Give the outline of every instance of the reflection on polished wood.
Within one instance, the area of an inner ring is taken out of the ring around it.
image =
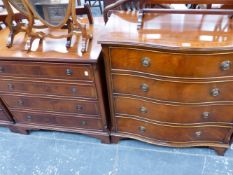
[[[101,43],[112,43],[112,42],[120,44],[122,43],[127,44],[149,46],[161,49],[172,49],[178,51],[189,51],[196,50],[203,51],[201,50],[217,52],[215,50],[229,50],[229,51],[233,50],[233,20],[226,15],[193,15],[167,14],[145,14],[144,19],[144,25],[142,30],[137,31],[137,13],[132,12],[128,16],[123,12],[115,12],[111,17],[111,21],[108,22],[104,33],[104,37],[101,37]]]
[[[15,57],[20,59],[22,57],[27,60],[39,61],[48,59],[52,61],[56,61],[61,60],[69,62],[86,62],[84,61],[92,62],[96,62],[101,50],[101,46],[97,43],[97,39],[102,30],[103,26],[104,26],[102,18],[96,18],[95,21],[96,25],[87,25],[88,30],[90,30],[95,36],[89,45],[88,50],[85,54],[81,50],[81,46],[79,43],[81,42],[81,38],[74,39],[72,42],[73,47],[68,49],[64,44],[66,40],[65,38],[61,39],[54,40],[49,38],[43,39],[43,44],[38,41],[40,40],[36,40],[33,44],[31,49],[32,51],[28,53],[28,52],[24,50],[24,46],[26,42],[26,39],[24,33],[20,33],[15,36],[14,43],[15,43],[10,49],[6,47],[7,36],[10,30],[6,29],[0,31],[1,40],[0,41],[0,50],[1,48],[0,56],[7,60],[11,60]],[[50,31],[58,34],[62,32],[58,30],[51,30]],[[82,19],[82,22],[86,23],[89,21],[85,18],[86,19]]]

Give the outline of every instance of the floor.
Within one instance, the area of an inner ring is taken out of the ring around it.
[[[29,135],[24,135],[12,133],[6,128],[0,126],[0,175],[233,175],[233,147],[226,152],[225,156],[217,156],[213,150],[206,148],[184,148],[180,149],[176,148],[161,147],[133,140],[126,140],[122,141],[118,144],[101,144],[99,140],[79,134],[48,131],[34,131]]]

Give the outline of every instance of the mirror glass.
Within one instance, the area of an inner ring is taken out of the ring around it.
[[[41,19],[45,21],[49,24],[53,26],[57,26],[61,24],[66,16],[68,8],[69,0],[29,0],[30,5],[32,9],[31,10]]]
[[[9,0],[10,3],[20,12],[24,14],[27,12],[27,11],[22,1],[23,0]]]

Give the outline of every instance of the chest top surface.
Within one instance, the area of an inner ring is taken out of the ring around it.
[[[137,13],[114,12],[111,16],[105,28],[104,37],[100,37],[99,43],[104,44],[118,44],[140,46],[146,46],[153,47],[161,49],[176,50],[189,50],[212,51],[233,51],[233,20],[229,16],[225,15],[205,15],[171,14],[144,14],[144,21],[142,29],[137,30]]]
[[[81,36],[76,39],[76,37],[73,37],[72,42],[72,47],[68,49],[66,47],[66,39],[54,39],[46,38],[43,40],[43,44],[39,44],[39,40],[36,40],[33,42],[32,51],[28,52],[23,49],[26,43],[25,33],[20,33],[16,35],[14,40],[13,47],[9,48],[6,47],[7,38],[9,34],[9,30],[5,29],[0,31],[0,60],[24,60],[39,61],[72,62],[80,62],[89,63],[87,62],[93,63],[97,62],[99,55],[101,51],[101,45],[97,43],[97,39],[104,26],[104,23],[102,17],[94,19],[94,25],[88,25],[88,29],[93,33],[93,37],[86,53],[81,53]],[[83,22],[88,23],[86,19],[83,19]],[[54,31],[55,34],[62,31]]]

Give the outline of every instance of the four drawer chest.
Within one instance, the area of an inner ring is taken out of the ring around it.
[[[0,63],[0,96],[4,105],[9,109],[7,114],[11,117],[13,122],[10,123],[3,107],[1,107],[0,123],[8,121],[8,125],[11,131],[27,134],[29,130],[34,130],[43,129],[83,133],[100,139],[106,143],[110,143],[109,130],[107,126],[106,107],[106,98],[104,92],[104,78],[102,65],[102,59],[100,55],[101,51],[101,46],[97,44],[95,36],[86,53],[81,53],[81,44],[77,49],[76,45],[79,41],[75,42],[73,47],[68,50],[65,46],[65,40],[44,39],[43,44],[39,44],[39,41],[34,41],[34,45],[31,52],[24,51],[24,37],[23,33],[16,36],[14,44],[12,48],[8,49],[5,45],[9,31],[6,29],[0,31],[2,38],[1,42]],[[102,23],[88,26],[96,37],[103,26]]]
[[[181,147],[204,146],[215,149],[218,154],[222,155],[231,144],[233,131],[233,41],[233,31],[231,27],[232,20],[227,16],[221,15],[217,16],[205,15],[145,14],[143,28],[137,31],[137,13],[113,12],[103,31],[103,25],[97,21],[94,26],[89,26],[95,36],[89,46],[87,53],[81,53],[81,47],[73,47],[67,50],[63,41],[45,39],[42,44],[35,40],[31,52],[26,53],[23,48],[25,41],[22,33],[16,36],[13,47],[9,49],[4,46],[9,32],[6,28],[0,31],[2,38],[0,48],[0,125],[8,126],[11,131],[26,134],[31,130],[45,129],[81,133],[98,138],[105,143],[116,142],[126,138],[136,139],[150,143],[164,146]],[[103,36],[98,37],[101,32]]]
[[[217,153],[223,155],[225,151],[229,146],[231,142],[233,130],[233,65],[232,38],[233,32],[230,26],[232,20],[227,16],[196,15],[154,14],[144,14],[144,21],[142,29],[137,30],[137,14],[131,13],[115,12],[109,19],[104,32],[105,37],[101,38],[100,42],[103,48],[111,114],[111,135],[112,141],[117,143],[120,139],[131,138],[159,145],[178,147],[207,146],[215,149]]]

